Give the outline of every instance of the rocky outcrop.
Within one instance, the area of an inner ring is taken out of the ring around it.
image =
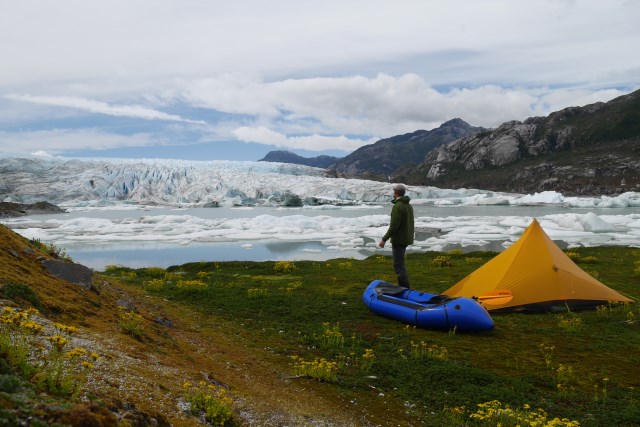
[[[80,285],[86,289],[99,293],[99,290],[92,284],[93,272],[94,271],[83,265],[69,262],[61,260],[47,259],[42,261],[42,265],[44,266],[48,273],[57,278]]]
[[[0,218],[18,217],[28,215],[51,214],[64,213],[66,211],[46,201],[29,204],[7,202],[0,202]]]
[[[513,121],[504,123],[496,129],[477,133],[457,140],[437,148],[427,154],[425,161],[408,174],[413,178],[409,182],[414,184],[446,186],[452,188],[468,187],[500,191],[530,192],[535,191],[554,190],[569,194],[611,194],[640,188],[640,146],[640,92],[635,92],[606,103],[598,103],[582,107],[572,107],[551,114],[547,117],[532,117],[523,122]]]

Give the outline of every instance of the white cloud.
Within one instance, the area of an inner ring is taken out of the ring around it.
[[[0,20],[0,51],[4,57],[0,73],[0,98],[11,108],[0,108],[0,119],[5,139],[20,140],[25,134],[12,135],[7,129],[38,129],[47,125],[70,129],[62,133],[79,143],[82,132],[98,134],[95,147],[155,144],[147,134],[162,135],[163,143],[181,143],[185,140],[163,122],[190,127],[187,137],[198,141],[233,139],[315,150],[356,147],[371,139],[436,127],[455,116],[477,126],[494,127],[508,120],[520,120],[570,106],[607,100],[640,87],[640,56],[634,54],[640,41],[637,25],[640,2],[625,0],[502,0],[398,1],[391,4],[386,0],[302,2],[293,0],[204,2],[197,0],[94,0],[90,2],[22,0],[4,4]],[[137,137],[110,135],[122,121],[106,129],[84,129],[72,113],[79,112],[144,120]],[[49,129],[50,137],[60,131]]]
[[[290,149],[303,149],[312,151],[337,150],[348,152],[352,151],[364,145],[373,143],[376,139],[362,140],[348,138],[342,135],[338,136],[324,136],[316,134],[305,136],[289,136],[276,132],[265,127],[239,127],[232,132],[239,140],[245,142],[252,142]]]
[[[638,44],[637,18],[640,7],[638,2],[623,0],[527,1],[497,0],[454,0],[443,2],[416,0],[401,0],[391,5],[384,0],[352,1],[327,0],[317,4],[288,0],[269,2],[250,0],[239,3],[166,0],[97,0],[89,2],[21,0],[4,5],[0,41],[4,58],[0,73],[0,86],[22,89],[35,84],[90,83],[112,87],[159,79],[188,78],[235,73],[250,73],[272,80],[275,76],[295,75],[367,74],[377,66],[399,65],[406,72],[416,72],[433,84],[446,84],[454,76],[468,82],[498,84],[498,80],[509,79],[510,83],[531,82],[541,85],[562,82],[568,84],[618,70],[638,67],[640,62],[630,54]],[[456,61],[440,62],[448,51],[470,53]],[[415,62],[420,58],[427,58],[427,62]]]
[[[44,152],[51,154],[60,154],[67,150],[81,150],[86,149],[99,150],[123,147],[131,147],[159,145],[159,142],[147,134],[124,135],[110,134],[94,129],[83,129],[79,130],[69,129],[49,130],[25,132],[0,132],[0,152],[17,153]]]
[[[6,94],[5,98],[17,101],[21,101],[39,104],[70,108],[88,111],[89,112],[109,115],[123,117],[129,117],[138,118],[146,120],[155,120],[174,121],[195,124],[205,124],[205,122],[186,119],[176,115],[168,114],[149,108],[137,105],[115,105],[93,100],[74,97],[30,96],[32,95]]]
[[[223,78],[224,84],[212,78],[205,81],[184,82],[186,88],[181,98],[200,106],[230,113],[254,116],[255,127],[270,128],[282,134],[307,133],[388,136],[436,127],[444,121],[458,117],[476,126],[495,127],[508,120],[523,120],[534,115],[545,115],[557,109],[593,102],[609,100],[624,93],[617,90],[590,91],[580,90],[551,91],[547,88],[518,88],[508,89],[495,85],[486,85],[474,88],[457,89],[441,92],[433,88],[420,76],[411,73],[397,77],[380,74],[373,78],[358,76],[335,78],[290,79],[276,82],[265,82],[236,80],[231,83],[228,77]]]

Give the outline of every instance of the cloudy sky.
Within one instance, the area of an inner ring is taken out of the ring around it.
[[[343,156],[361,146],[384,138],[421,129],[428,130],[456,117],[476,126],[494,127],[508,120],[522,120],[568,107],[609,100],[640,88],[640,0],[270,0],[0,0],[0,152],[17,152],[69,156],[257,160],[271,150],[284,149],[306,156],[325,154]]]

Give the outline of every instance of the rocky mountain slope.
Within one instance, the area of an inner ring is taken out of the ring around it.
[[[268,162],[289,163],[322,168],[326,168],[340,159],[337,157],[324,155],[315,157],[308,158],[283,150],[282,150],[268,152],[266,156],[258,161],[263,162]]]
[[[456,188],[462,187],[525,193],[547,190],[554,190],[567,195],[610,194],[639,189],[640,182],[640,90],[605,103],[598,103],[580,107],[571,107],[551,114],[547,117],[533,117],[522,122],[516,121],[506,122],[497,128],[462,138],[433,150],[419,166],[406,171],[405,178],[409,183]]]
[[[444,123],[439,127],[430,131],[420,130],[410,133],[380,140],[373,144],[364,146],[334,163],[328,168],[338,175],[350,178],[354,177],[379,180],[393,180],[397,181],[405,169],[417,166],[431,150],[462,137],[484,130],[483,128],[472,126],[460,119],[454,119]]]

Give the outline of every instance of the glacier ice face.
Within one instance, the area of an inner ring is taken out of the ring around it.
[[[24,203],[43,200],[64,206],[88,206],[122,202],[141,204],[202,206],[207,205],[251,205],[280,204],[289,196],[299,197],[307,204],[338,204],[377,202],[389,202],[392,192],[392,184],[371,181],[333,178],[326,178],[324,170],[300,165],[264,162],[210,161],[107,159],[76,159],[25,157],[17,158],[5,157],[0,159],[0,172],[2,179],[0,186],[0,199]],[[413,197],[424,198],[439,197],[437,191],[427,187],[410,187]],[[471,190],[447,190],[460,197],[478,192]]]
[[[198,161],[151,159],[92,159],[46,158],[33,156],[13,157],[0,155],[0,200],[27,203],[45,201],[66,207],[92,207],[122,204],[176,206],[279,206],[298,198],[306,205],[334,205],[338,206],[390,202],[394,184],[356,179],[329,178],[323,169],[282,163],[235,161]],[[605,196],[584,198],[566,197],[559,193],[549,191],[530,195],[502,193],[473,189],[444,189],[422,186],[407,186],[408,194],[415,203],[432,204],[436,206],[481,206],[556,205],[574,207],[622,208],[627,207],[640,207],[640,193],[630,192],[614,197]]]

